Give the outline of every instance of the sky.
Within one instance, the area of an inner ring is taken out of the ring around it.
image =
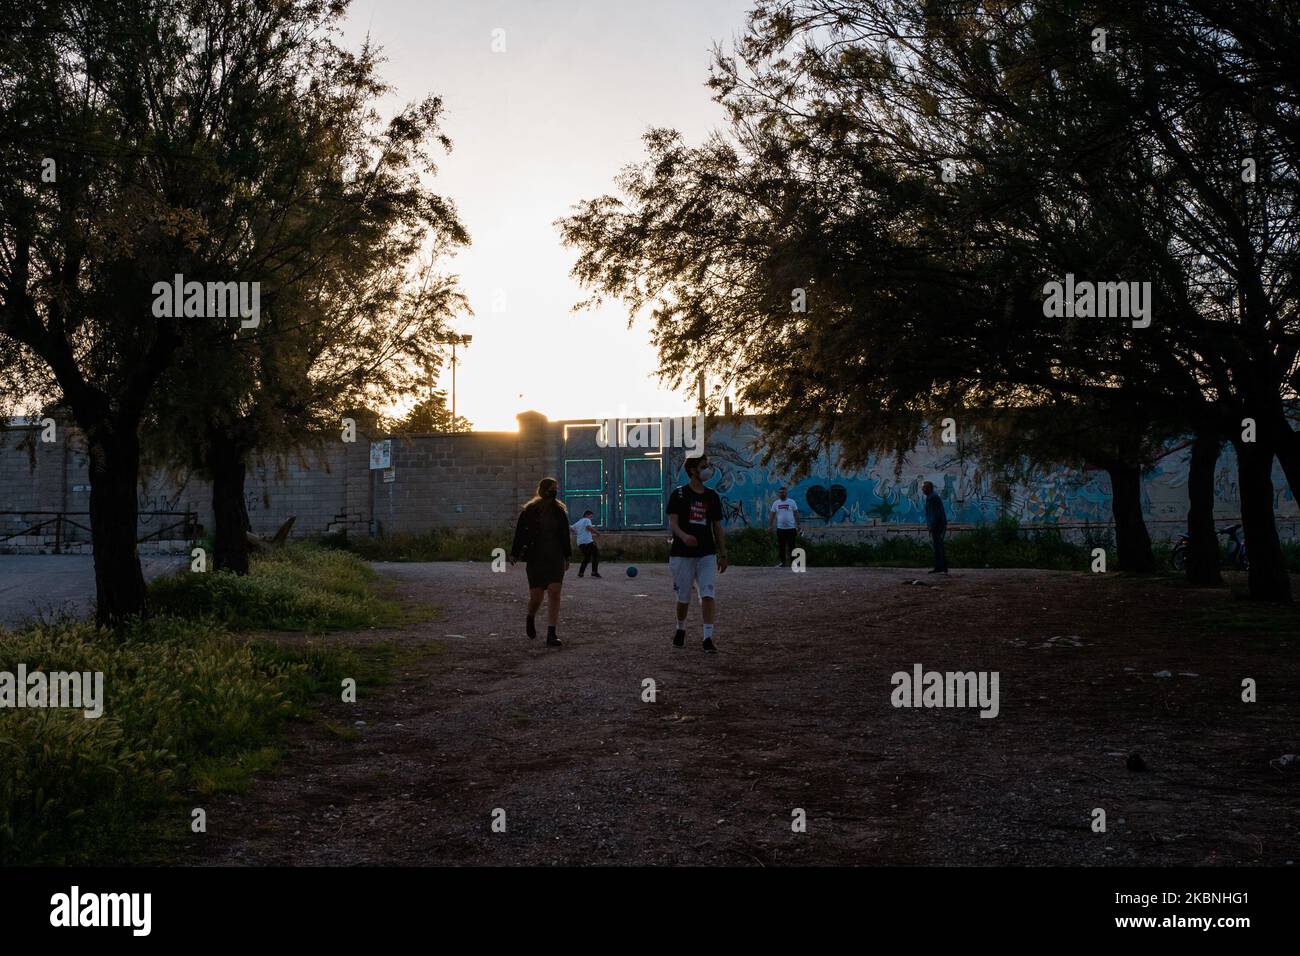
[[[343,36],[354,47],[368,35],[386,57],[380,73],[396,92],[380,111],[389,116],[399,104],[439,94],[445,105],[443,129],[454,142],[431,185],[454,202],[473,243],[449,262],[448,271],[457,272],[474,314],[453,324],[473,337],[470,347],[458,350],[457,409],[478,430],[516,430],[516,413],[534,409],[553,419],[638,415],[675,415],[694,411],[693,390],[670,391],[653,375],[658,363],[644,319],[628,329],[626,309],[617,301],[575,314],[572,307],[588,294],[568,275],[578,252],[563,246],[554,223],[580,201],[615,191],[614,179],[622,167],[645,156],[641,138],[648,127],[672,126],[693,144],[722,123],[722,113],[705,85],[714,42],[728,46],[743,28],[750,0],[355,0]],[[451,371],[445,368],[440,385],[450,390]]]

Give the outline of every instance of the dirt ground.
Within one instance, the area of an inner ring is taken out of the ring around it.
[[[244,795],[207,801],[209,832],[184,861],[207,864],[953,864],[1287,864],[1300,859],[1300,764],[1280,769],[1269,761],[1300,751],[1300,617],[1262,617],[1224,591],[1191,591],[1179,583],[1055,572],[958,570],[946,579],[906,570],[733,568],[719,578],[718,655],[701,652],[699,606],[692,607],[686,648],[671,647],[673,597],[666,566],[643,567],[636,579],[609,565],[602,580],[566,578],[558,651],[523,636],[525,585],[522,567],[499,575],[487,563],[376,565],[404,598],[443,605],[438,621],[397,630],[327,636],[326,641],[393,641],[406,646],[392,684],[360,688],[359,703],[327,705],[326,716],[344,726],[365,722],[349,740],[316,723],[295,728],[285,763]],[[999,672],[1000,714],[983,720],[976,709],[910,709],[891,706],[891,675],[920,663],[926,670]],[[1257,681],[1258,702],[1242,703],[1242,680]],[[1093,808],[1106,812],[1106,833],[1092,832]],[[806,833],[791,829],[796,807],[806,812]],[[645,678],[656,682],[655,702],[642,701]],[[497,808],[505,811],[505,833],[491,829]],[[1146,771],[1125,767],[1131,752],[1141,755]]]

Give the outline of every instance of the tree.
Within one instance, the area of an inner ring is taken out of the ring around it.
[[[447,318],[467,308],[454,277],[437,272],[438,257],[469,240],[451,205],[421,184],[437,170],[427,150],[429,143],[449,144],[436,132],[442,104],[431,98],[400,113],[379,133],[368,133],[368,91],[381,89],[372,78],[373,60],[368,48],[349,70],[326,69],[330,77],[348,77],[346,86],[287,97],[280,106],[289,116],[261,119],[282,131],[273,152],[248,159],[288,188],[264,198],[285,213],[252,217],[247,228],[251,251],[274,282],[275,296],[263,311],[263,324],[244,335],[224,331],[192,343],[171,372],[149,428],[160,456],[182,459],[212,479],[216,569],[243,574],[249,569],[244,482],[250,457],[281,457],[338,442],[350,409],[382,405],[420,389],[436,372]],[[325,130],[355,130],[347,137],[325,135]]]
[[[201,115],[156,117],[156,92],[187,79],[179,67],[183,40],[162,6],[128,17],[125,4],[56,3],[9,8],[0,64],[0,140],[14,144],[0,156],[0,337],[12,363],[5,368],[36,394],[61,397],[84,434],[88,450],[98,619],[107,624],[139,612],[144,606],[144,584],[136,552],[136,485],[140,452],[137,427],[150,395],[185,333],[177,320],[158,321],[150,314],[151,287],[160,277],[188,267],[188,224],[175,202],[186,190],[170,139]]]
[[[463,416],[453,418],[447,403],[447,396],[445,390],[432,390],[428,397],[416,403],[401,419],[390,424],[389,431],[401,434],[422,434],[469,431],[472,426],[470,421]]]
[[[983,419],[973,433],[973,449],[991,466],[1005,472],[1024,474],[1027,467],[1047,465],[1072,465],[1078,468],[1099,467],[1108,473],[1111,483],[1115,538],[1119,569],[1130,572],[1151,574],[1156,566],[1149,533],[1142,513],[1142,478],[1171,439],[1178,437],[1179,428],[1152,422],[1138,422],[1124,409],[1110,408],[1101,403],[1059,402],[1006,411]]]
[[[88,445],[98,621],[111,625],[145,610],[145,593],[136,547],[140,425],[147,418],[187,423],[208,443],[202,461],[219,489],[218,536],[231,540],[231,489],[240,488],[246,448],[304,426],[330,405],[318,396],[364,392],[371,366],[400,364],[403,355],[430,353],[406,343],[388,311],[424,294],[421,329],[452,300],[453,292],[442,279],[411,292],[384,272],[384,287],[342,288],[386,254],[399,272],[416,221],[440,220],[453,242],[462,237],[451,208],[415,185],[424,140],[437,125],[436,100],[408,109],[388,126],[386,141],[371,135],[373,101],[382,92],[369,51],[353,57],[333,44],[330,32],[347,5],[319,0],[153,0],[55,0],[9,9],[0,55],[0,141],[16,145],[0,154],[0,352],[7,363],[3,392],[58,397],[68,406]],[[159,310],[157,288],[179,274],[187,281],[260,288],[265,327],[207,309]],[[326,330],[360,315],[363,324],[332,336]],[[171,397],[184,400],[184,409],[166,408]],[[418,375],[419,362],[394,376]],[[351,272],[340,264],[360,251]],[[157,401],[164,380],[170,394]]]
[[[768,451],[796,462],[812,458],[836,435],[852,460],[882,442],[906,448],[922,418],[963,408],[1026,408],[1065,400],[1120,412],[1141,433],[1152,422],[1177,422],[1209,441],[1252,410],[1276,423],[1287,314],[1290,239],[1276,245],[1290,191],[1267,192],[1268,228],[1234,229],[1206,211],[1208,199],[1188,191],[1189,168],[1233,188],[1223,165],[1224,142],[1210,150],[1214,93],[1200,73],[1178,66],[1177,46],[1216,47],[1187,3],[1128,7],[1047,2],[992,8],[975,3],[760,1],[736,56],[717,58],[713,83],[729,117],[729,128],[693,150],[668,130],[647,135],[649,158],[619,178],[626,201],[607,196],[583,204],[561,225],[566,240],[582,249],[574,274],[601,294],[624,298],[632,312],[650,307],[663,369],[672,380],[712,365],[748,403],[769,411]],[[1250,577],[1254,597],[1288,597],[1262,461],[1277,444],[1273,433],[1247,452],[1242,465],[1243,518],[1263,551]],[[1043,302],[1048,283],[1069,276],[1086,285],[1140,277],[1155,323],[1051,315]],[[1245,284],[1270,290],[1275,300],[1255,311],[1279,320],[1263,338],[1230,307]],[[1202,234],[1207,228],[1221,244],[1239,243],[1230,272]],[[1238,282],[1252,248],[1266,282]],[[1110,46],[1098,51],[1094,27],[1111,27]],[[1256,127],[1238,116],[1227,143]],[[1189,122],[1170,119],[1180,105]]]

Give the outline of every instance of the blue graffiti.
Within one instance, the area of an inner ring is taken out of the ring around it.
[[[758,431],[752,422],[725,425],[710,434],[706,450],[718,474],[707,483],[725,499],[727,524],[765,526],[779,486],[786,485],[805,522],[829,525],[924,524],[922,484],[927,479],[937,486],[953,523],[987,524],[1008,516],[1024,524],[1103,524],[1112,521],[1110,479],[1105,470],[1052,465],[1029,469],[1018,481],[986,469],[979,460],[954,453],[952,446],[920,446],[898,461],[893,455],[871,456],[864,467],[848,471],[836,465],[833,451],[810,475],[793,484],[761,460],[753,448]],[[1186,477],[1190,462],[1190,444],[1184,441],[1172,444],[1143,478],[1142,508],[1147,516],[1172,520],[1186,516]],[[1238,506],[1235,455],[1227,445],[1217,464],[1215,486],[1218,511],[1234,515]],[[1279,465],[1275,467],[1276,506],[1280,517],[1296,512],[1296,505]],[[687,481],[678,459],[673,470],[677,485]]]

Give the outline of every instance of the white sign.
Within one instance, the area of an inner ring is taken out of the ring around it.
[[[370,470],[388,469],[392,467],[391,456],[392,441],[388,440],[371,442],[370,447],[370,459],[369,466]]]
[[[383,471],[383,483],[393,483],[395,480],[395,471],[391,468]]]

